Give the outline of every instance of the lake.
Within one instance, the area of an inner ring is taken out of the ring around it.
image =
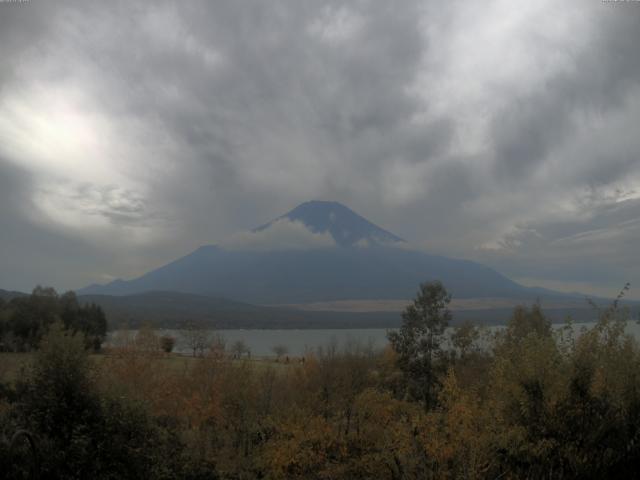
[[[288,355],[295,356],[301,356],[310,351],[334,345],[339,349],[343,349],[348,345],[370,346],[375,349],[382,349],[387,343],[386,333],[391,329],[277,329],[261,330],[255,329],[247,330],[240,329],[236,330],[218,330],[211,333],[221,335],[224,339],[228,349],[237,341],[241,340],[247,345],[253,356],[273,356],[273,346],[280,345],[287,347]],[[177,338],[175,352],[182,353],[190,353],[180,330],[157,330],[158,335],[167,335]],[[627,331],[640,339],[640,325],[635,321],[628,321],[627,326]],[[582,328],[588,328],[593,326],[595,322],[574,323],[574,328],[577,332]],[[108,345],[113,342],[119,331],[109,333],[106,343]],[[504,327],[499,326],[485,327],[489,333]],[[553,328],[561,328],[564,324],[554,324]],[[135,330],[131,330],[130,334],[135,334]]]

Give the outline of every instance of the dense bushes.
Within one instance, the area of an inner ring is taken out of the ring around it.
[[[63,329],[62,324],[56,322],[44,338],[33,365],[16,387],[18,401],[10,412],[12,424],[19,425],[35,434],[42,478],[96,478],[178,478],[183,469],[183,446],[175,432],[150,416],[143,406],[121,397],[117,398],[101,390],[98,384],[99,371],[91,363],[86,353],[84,339]]]

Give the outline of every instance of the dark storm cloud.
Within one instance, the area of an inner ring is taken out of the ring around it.
[[[250,229],[310,198],[340,200],[381,225],[434,252],[481,259],[518,278],[563,278],[616,285],[638,263],[629,245],[639,238],[633,214],[636,198],[611,200],[612,192],[640,189],[639,144],[635,131],[640,111],[639,5],[548,1],[523,5],[490,0],[480,6],[465,2],[220,2],[31,2],[27,4],[0,4],[0,168],[22,174],[2,195],[15,207],[2,209],[14,232],[28,226],[31,235],[52,235],[51,245],[73,244],[78,261],[59,275],[58,286],[80,286],[88,277],[133,276],[202,244],[220,242],[238,230]],[[0,286],[21,287],[38,281],[51,267],[50,262],[13,282],[13,273],[0,275]],[[20,243],[14,234],[1,240],[4,248],[26,258],[32,245]],[[599,268],[586,269],[581,265],[600,248]],[[611,248],[602,246],[598,235],[608,235]],[[62,266],[66,256],[52,246]]]

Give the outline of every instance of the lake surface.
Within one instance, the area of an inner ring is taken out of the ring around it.
[[[274,356],[273,347],[279,345],[285,346],[290,356],[301,356],[306,353],[330,346],[334,346],[340,350],[350,346],[370,347],[376,349],[383,349],[387,343],[387,332],[394,329],[310,329],[296,330],[292,329],[248,330],[218,330],[210,334],[222,336],[228,349],[237,341],[243,341],[250,350],[253,356]],[[158,335],[169,335],[177,339],[175,351],[181,353],[190,353],[189,349],[180,330],[157,330]],[[635,321],[628,321],[627,326],[627,331],[640,339],[640,325]],[[122,335],[122,331],[114,331],[109,334],[106,345],[117,343],[118,336]],[[577,333],[581,328],[591,328],[596,322],[574,323],[574,329]],[[490,333],[505,327],[498,326],[486,327],[486,331]],[[564,324],[554,324],[553,328],[561,328]],[[128,333],[135,336],[135,329]]]

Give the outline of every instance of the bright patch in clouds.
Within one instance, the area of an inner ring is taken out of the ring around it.
[[[152,228],[145,197],[149,189],[148,180],[153,173],[163,168],[162,137],[159,131],[150,139],[147,131],[148,127],[124,118],[118,123],[97,109],[99,104],[72,86],[39,86],[22,90],[13,96],[0,98],[0,156],[32,174],[33,184],[32,203],[36,210],[31,212],[31,220],[62,232],[73,228],[74,234],[103,245],[105,236],[114,236],[128,242],[141,243],[149,242],[161,234],[161,230]],[[155,165],[148,164],[146,156],[152,157]],[[168,165],[165,172],[171,174],[171,169]],[[132,141],[131,134],[137,137]]]
[[[111,134],[107,121],[90,108],[86,98],[73,89],[36,87],[28,91],[16,92],[15,96],[0,98],[0,148],[4,157],[36,172],[43,174],[60,176],[81,181],[95,181],[114,178],[115,174],[112,161],[109,157],[109,147],[115,140]]]

